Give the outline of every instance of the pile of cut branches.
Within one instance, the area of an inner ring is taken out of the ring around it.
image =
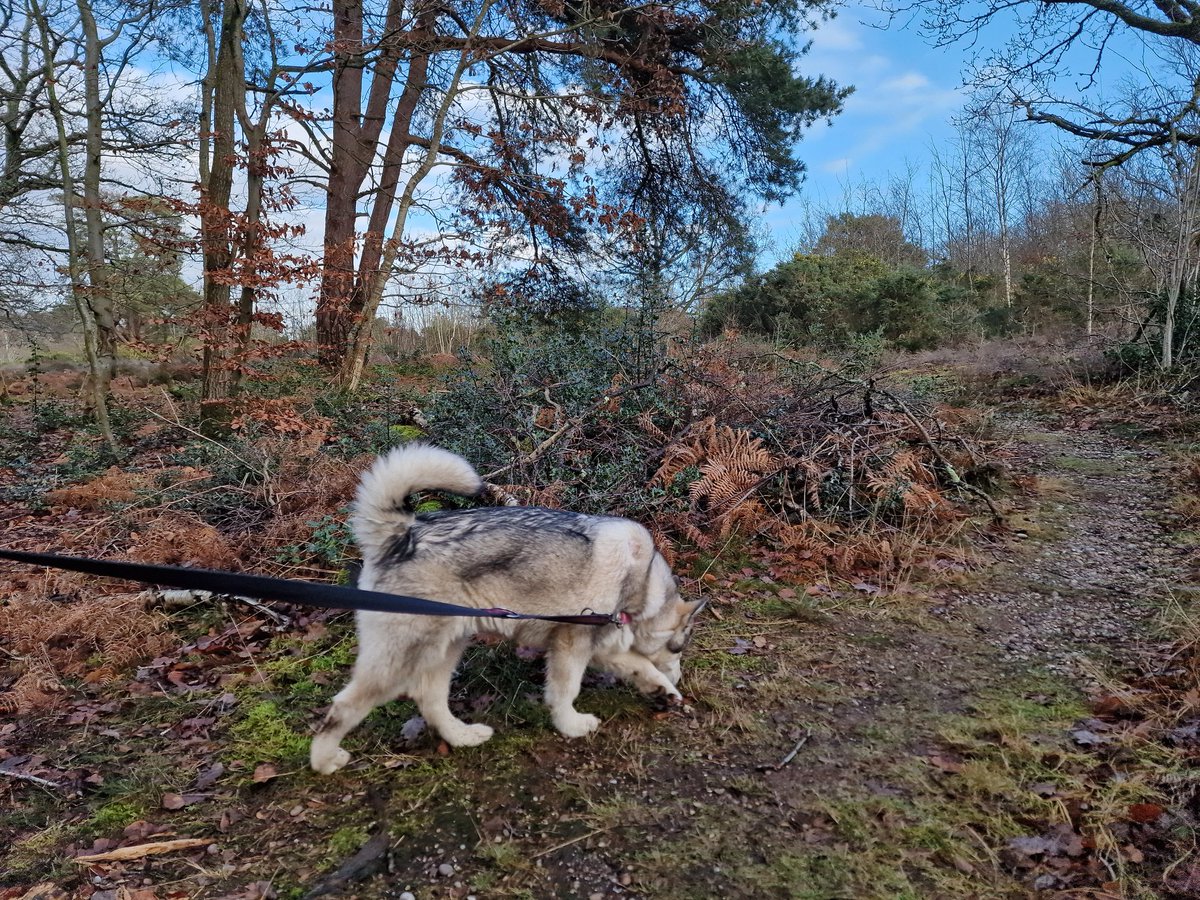
[[[434,438],[469,455],[502,490],[530,503],[628,515],[647,523],[669,559],[710,557],[732,543],[789,570],[887,577],[921,566],[962,564],[956,536],[978,508],[1000,515],[986,489],[998,472],[995,443],[987,439],[988,423],[979,415],[926,402],[886,380],[856,377],[730,338],[698,347],[680,343],[665,353],[654,371],[635,376],[618,369],[589,372],[596,391],[586,396],[567,373],[546,373],[538,382],[512,371],[469,372],[434,408]]]

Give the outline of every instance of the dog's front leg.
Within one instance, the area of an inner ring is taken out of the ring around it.
[[[668,677],[654,665],[649,658],[639,653],[627,651],[620,651],[598,656],[595,661],[598,666],[626,681],[632,683],[641,693],[654,694],[662,693],[674,701],[682,701],[682,695]]]
[[[563,735],[570,738],[584,737],[597,729],[600,724],[599,718],[593,715],[580,713],[573,707],[580,690],[582,677],[589,661],[591,653],[591,638],[565,627],[552,636],[548,649],[545,697],[555,727]]]

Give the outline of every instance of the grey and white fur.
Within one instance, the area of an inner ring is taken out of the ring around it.
[[[661,694],[679,703],[680,658],[702,603],[681,600],[673,574],[645,528],[631,520],[531,507],[496,507],[415,514],[408,497],[416,491],[436,489],[466,496],[479,495],[484,483],[468,462],[451,452],[425,444],[409,444],[380,457],[360,482],[351,524],[364,561],[359,583],[362,588],[418,596],[479,608],[502,607],[525,613],[571,615],[586,611],[626,614],[628,625],[590,626],[489,618],[446,618],[363,611],[357,613],[358,653],[350,682],[338,693],[311,747],[311,766],[320,773],[333,773],[351,759],[339,742],[375,707],[403,695],[414,700],[428,725],[452,746],[475,746],[493,735],[491,726],[463,722],[449,710],[450,679],[472,635],[488,632],[547,650],[545,697],[555,728],[569,739],[587,736],[601,724],[597,717],[574,709],[583,674],[589,664],[612,673],[650,694]]]

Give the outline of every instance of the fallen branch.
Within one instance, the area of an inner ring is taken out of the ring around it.
[[[375,822],[375,832],[366,843],[334,872],[322,879],[303,895],[303,900],[308,900],[340,891],[353,881],[359,881],[388,870],[391,845],[391,836],[387,818],[387,799],[378,789],[370,787],[366,799],[374,814]]]
[[[483,488],[484,495],[498,505],[509,506],[518,506],[522,505],[519,499],[499,486],[489,481],[484,481]]]
[[[131,860],[183,850],[205,847],[212,843],[211,839],[186,838],[166,841],[160,841],[120,848],[102,853],[74,857],[74,862],[84,865],[103,862],[114,862]]]
[[[0,769],[0,775],[7,777],[32,783],[45,787],[57,790],[61,790],[62,786],[55,782],[36,776],[13,771],[8,771]]]
[[[147,593],[168,609],[179,608],[204,601],[219,600],[237,601],[272,619],[277,624],[283,626],[290,624],[290,618],[255,599],[232,594],[216,593],[200,590],[152,590]]]
[[[926,447],[943,469],[952,487],[956,488],[979,498],[985,502],[997,523],[1004,523],[1004,518],[991,496],[980,488],[965,481],[937,446],[929,432],[919,418],[903,400],[891,391],[877,386],[873,380],[866,381],[831,371],[816,363],[791,359],[782,353],[772,352],[771,356],[795,366],[814,369],[826,376],[864,390],[868,399],[870,392],[876,392],[897,406],[917,431]]]
[[[989,494],[976,486],[970,484],[961,478],[954,467],[941,452],[924,426],[903,400],[886,389],[874,388],[883,396],[898,406],[917,430],[926,446],[942,466],[952,485],[983,500],[988,507],[997,523],[1004,523],[1004,517]]]

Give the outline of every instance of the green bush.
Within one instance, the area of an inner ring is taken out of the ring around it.
[[[1159,292],[1153,299],[1148,308],[1145,320],[1133,338],[1108,350],[1105,355],[1121,373],[1152,371],[1160,369],[1162,353],[1162,331],[1165,320],[1168,300],[1165,292]],[[1176,306],[1173,336],[1173,362],[1176,369],[1194,371],[1200,366],[1200,294],[1193,290],[1181,292]]]
[[[713,335],[728,324],[790,344],[814,343],[828,349],[851,349],[873,335],[890,347],[913,350],[930,348],[963,337],[973,317],[961,315],[972,293],[936,272],[905,266],[892,268],[876,258],[858,253],[842,252],[830,255],[799,255],[750,280],[737,289],[716,297],[704,310],[701,323],[704,334]]]
[[[624,511],[633,512],[644,500],[645,485],[652,470],[643,450],[630,438],[641,432],[635,420],[644,410],[653,409],[657,418],[675,415],[659,376],[666,361],[666,340],[657,329],[657,313],[651,308],[597,310],[583,322],[575,309],[561,320],[542,309],[531,313],[514,306],[491,310],[491,329],[479,355],[463,350],[461,369],[447,377],[446,388],[427,411],[433,439],[472,460],[483,473],[530,454],[567,422],[580,421],[570,440],[559,441],[522,470],[503,476],[523,483],[559,486],[561,504],[583,511],[610,512],[614,497],[623,497]],[[614,390],[625,391],[611,409],[595,407]]]

